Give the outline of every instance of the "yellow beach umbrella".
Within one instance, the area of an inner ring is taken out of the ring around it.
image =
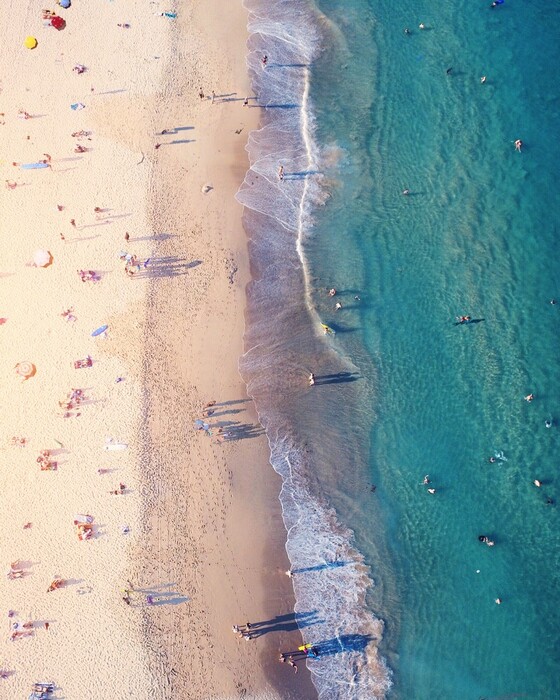
[[[33,49],[37,46],[37,42],[38,43],[36,38],[32,36],[27,36],[24,41],[24,46],[29,49]]]

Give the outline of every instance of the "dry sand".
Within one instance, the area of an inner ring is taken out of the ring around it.
[[[0,684],[2,697],[24,697],[35,680],[55,681],[64,698],[314,698],[308,674],[277,663],[277,652],[301,643],[292,618],[293,602],[277,495],[279,483],[268,463],[267,444],[236,368],[242,348],[244,287],[249,275],[240,209],[233,197],[248,164],[243,150],[249,129],[256,127],[259,110],[242,107],[248,88],[245,67],[246,17],[240,3],[215,0],[181,4],[177,20],[154,14],[172,9],[172,2],[76,0],[69,10],[56,9],[68,22],[63,32],[44,26],[39,2],[10,3],[1,7],[1,171],[17,188],[0,188],[0,319],[0,351],[1,469],[0,550],[6,573],[12,563],[25,574],[19,580],[0,579],[4,633],[0,637],[0,669],[10,673]],[[221,443],[192,426],[209,400],[218,402],[207,422],[232,434]],[[73,523],[77,513],[95,517],[95,535],[90,541],[79,541]],[[118,252],[124,251],[151,262],[128,278]],[[263,623],[250,643],[233,636],[231,624]],[[54,263],[44,269],[27,265],[39,248],[51,251]],[[86,400],[65,410],[58,404],[73,389],[82,388]],[[23,382],[13,369],[21,361],[33,362],[37,374]],[[11,164],[43,160],[50,154],[52,169],[27,170]],[[58,468],[43,472],[35,459],[47,448]],[[95,270],[100,280],[81,282],[78,269]],[[21,45],[26,35],[36,35],[39,45],[31,52]],[[73,361],[92,356],[93,367],[74,369]],[[46,593],[54,577],[66,580],[64,588]],[[107,439],[127,445],[125,450],[104,450]],[[108,333],[92,338],[91,331],[108,323]],[[11,641],[12,624],[19,623],[22,637]],[[128,606],[123,600],[130,579],[134,589]],[[64,320],[60,312],[72,307],[75,320]],[[81,76],[71,69],[78,62],[88,68]],[[198,98],[200,86],[216,100]],[[12,437],[25,438],[25,446],[12,445]],[[124,496],[109,493],[125,483]],[[69,106],[80,101],[86,108],[74,111]],[[30,113],[31,119],[18,118],[19,109]],[[71,137],[82,129],[90,136]],[[78,142],[88,151],[75,153]]]

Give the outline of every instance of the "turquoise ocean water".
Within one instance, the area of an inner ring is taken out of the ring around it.
[[[238,197],[246,206],[245,226],[249,235],[253,282],[249,287],[245,354],[240,366],[270,440],[273,467],[283,476],[282,503],[300,623],[305,640],[318,644],[322,658],[308,661],[320,698],[451,700],[560,697],[559,535],[560,381],[558,331],[560,327],[559,200],[556,183],[560,169],[560,5],[557,1],[509,0],[492,10],[488,1],[246,0],[250,15],[249,65],[259,102],[265,106],[262,128],[251,136],[248,148],[252,165]],[[467,314],[480,322],[455,326],[455,317]],[[436,491],[432,496],[421,482],[427,473]],[[481,534],[496,542],[493,548],[478,541]],[[306,385],[309,371],[317,376],[314,387]],[[321,321],[337,332],[323,335]],[[513,146],[517,138],[524,142],[521,154]]]

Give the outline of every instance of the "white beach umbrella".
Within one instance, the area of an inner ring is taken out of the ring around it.
[[[40,249],[35,251],[33,258],[33,264],[38,267],[45,267],[49,266],[52,262],[53,258],[51,254],[48,250]]]

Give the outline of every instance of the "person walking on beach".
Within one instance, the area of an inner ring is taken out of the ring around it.
[[[268,58],[267,55],[264,55],[261,60],[261,61],[263,68],[266,68],[268,62]]]
[[[284,180],[284,169],[283,165],[280,164],[278,170],[278,177],[281,182]]]
[[[202,87],[200,87],[199,90],[199,97],[201,100],[205,98],[205,95]]]
[[[315,383],[315,375],[312,373],[310,373],[308,378],[308,382],[309,386],[313,386]]]

